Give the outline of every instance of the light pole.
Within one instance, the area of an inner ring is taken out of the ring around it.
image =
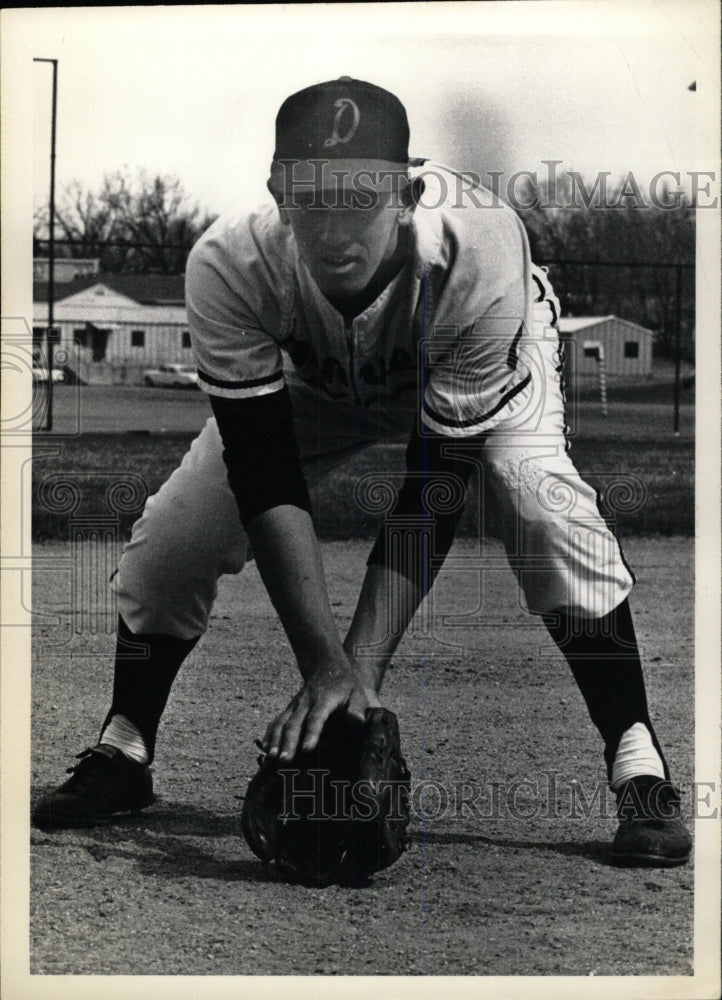
[[[47,416],[44,430],[51,431],[53,423],[53,374],[54,346],[57,336],[54,324],[54,300],[55,296],[54,281],[55,246],[55,177],[56,139],[57,89],[57,59],[34,58],[34,62],[52,64],[52,103],[51,126],[50,181],[49,210],[49,245],[48,268],[48,306],[47,351],[48,374],[47,383]]]
[[[675,338],[675,369],[674,392],[674,411],[673,430],[675,437],[680,434],[680,405],[681,383],[681,333],[682,311],[681,305],[682,289],[682,267],[676,266],[676,310],[675,319],[676,323]]]

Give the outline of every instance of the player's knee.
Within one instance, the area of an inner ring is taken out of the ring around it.
[[[244,567],[247,560],[247,543],[244,543],[225,551],[218,565],[219,575],[236,575],[240,573]]]
[[[494,449],[487,452],[484,456],[483,479],[484,490],[483,495],[494,500],[501,513],[507,514],[520,508],[524,486],[523,471],[519,456]]]

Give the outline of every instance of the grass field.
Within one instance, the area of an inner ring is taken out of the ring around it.
[[[58,386],[54,395],[53,433],[36,433],[34,441],[33,481],[33,540],[69,539],[74,518],[114,518],[119,537],[127,535],[147,495],[154,493],[178,464],[191,441],[211,413],[207,397],[199,392],[112,386]],[[597,386],[585,385],[568,398],[567,419],[570,429],[571,453],[579,472],[600,492],[602,509],[615,520],[619,535],[692,535],[694,531],[694,390],[685,387],[681,399],[680,435],[673,435],[672,383],[666,370],[660,377],[635,385],[621,383],[608,386],[608,415],[602,416]],[[323,487],[312,492],[319,534],[325,540],[373,537],[379,525],[372,515],[363,512],[354,501],[354,485],[362,474],[403,468],[403,444],[369,449],[332,474]],[[459,537],[477,536],[474,483],[459,530]]]
[[[73,518],[118,515],[117,528],[121,536],[125,535],[140,512],[146,496],[156,491],[178,464],[194,435],[189,433],[153,435],[111,434],[87,434],[65,440],[49,455],[43,455],[48,438],[38,442],[33,469],[33,539],[69,539]],[[654,437],[629,434],[625,437],[581,435],[573,439],[571,454],[579,471],[602,494],[602,508],[614,517],[619,535],[694,535],[694,449],[691,437]],[[354,484],[362,474],[403,468],[404,445],[374,447],[351,460],[312,492],[319,535],[325,540],[372,537],[378,528],[376,518],[360,509],[354,499]],[[478,532],[474,521],[475,493],[474,484],[459,529],[460,537],[474,536]],[[108,491],[116,484],[115,507]],[[614,505],[615,496],[622,499],[621,508]],[[128,483],[125,494],[118,484]],[[625,481],[630,491],[625,500]]]

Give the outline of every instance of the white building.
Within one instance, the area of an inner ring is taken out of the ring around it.
[[[654,332],[635,323],[612,315],[603,317],[562,317],[559,322],[560,337],[565,346],[566,362],[566,376],[571,382],[575,377],[598,374],[599,360],[603,356],[607,374],[614,376],[650,376],[652,369],[652,348]]]
[[[92,384],[141,384],[143,370],[164,363],[178,362],[188,364],[193,362],[184,301],[184,276],[148,275],[108,275],[86,276],[55,286],[54,325],[60,332],[59,346],[55,349],[58,362],[71,369],[82,382]],[[47,282],[34,284],[33,330],[35,345],[41,346],[48,322]]]
[[[56,258],[54,260],[54,277],[56,284],[63,284],[85,276],[98,274],[100,262],[97,258]],[[33,258],[33,281],[38,282],[46,282],[49,278],[49,258]]]

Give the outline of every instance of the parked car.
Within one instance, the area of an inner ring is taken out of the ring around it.
[[[48,369],[39,365],[34,364],[32,368],[32,375],[33,381],[42,382],[48,381]],[[53,368],[52,373],[52,379],[53,383],[61,383],[67,381],[64,370],[60,368]]]
[[[157,369],[149,369],[144,371],[143,375],[145,386],[188,388],[198,388],[198,375],[196,370],[193,366],[179,363],[160,364]]]

